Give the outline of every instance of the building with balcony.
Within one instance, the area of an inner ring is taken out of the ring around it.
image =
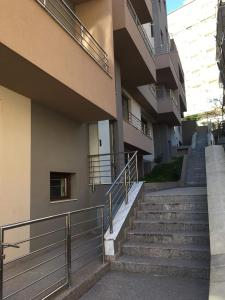
[[[0,116],[0,161],[1,167],[0,198],[7,200],[2,203],[0,218],[2,224],[75,210],[104,200],[104,192],[113,181],[129,158],[130,152],[138,151],[138,160],[139,174],[143,175],[143,160],[151,161],[158,155],[165,161],[171,158],[176,143],[174,127],[180,125],[182,115],[186,108],[184,76],[175,42],[168,35],[165,1],[103,0],[82,1],[74,0],[24,0],[19,3],[3,0],[0,15]],[[97,191],[92,186],[98,185],[104,188]]]
[[[189,115],[213,110],[214,106],[211,100],[215,98],[220,99],[222,96],[222,91],[218,82],[219,74],[216,59],[215,41],[216,29],[216,8],[218,1],[216,0],[196,0],[194,1],[184,1],[184,5],[168,15],[169,31],[176,43],[181,59],[185,74],[186,87],[186,91],[188,107],[187,114]]]
[[[225,37],[224,39],[225,33],[224,29],[225,27],[225,1],[221,0],[222,1],[218,1],[217,21],[217,25],[216,42],[216,55],[217,63],[219,70],[219,79],[221,84],[223,88],[223,104],[225,104],[225,96],[224,98],[225,92],[225,43]]]

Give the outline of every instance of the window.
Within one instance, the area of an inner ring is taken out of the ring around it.
[[[163,34],[162,30],[160,30],[161,40],[161,44],[165,43],[164,42]]]
[[[150,25],[151,33],[151,37],[154,38],[154,26],[152,22]]]
[[[122,96],[123,108],[123,116],[124,120],[128,121],[129,119],[129,98],[123,94]]]
[[[61,200],[70,199],[71,197],[71,179],[72,175],[71,173],[51,172],[50,173],[50,201],[57,201]]]

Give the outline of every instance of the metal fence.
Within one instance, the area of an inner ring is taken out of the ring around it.
[[[89,32],[82,22],[79,19],[71,8],[65,0],[35,0],[49,13],[78,44],[96,61],[103,70],[109,73],[108,55],[107,54],[93,36]]]
[[[152,137],[151,131],[148,127],[146,123],[139,119],[134,115],[130,112],[129,113],[129,117],[128,122],[137,129],[145,135],[150,138]]]
[[[89,155],[89,183],[92,187],[93,192],[95,190],[95,186],[101,184],[112,184],[115,180],[130,158],[134,153],[135,152],[122,152],[120,153],[109,153],[103,154]]]
[[[104,206],[97,206],[71,212],[9,225],[0,227],[0,299],[44,299],[69,286],[80,276],[80,272],[87,266],[94,261],[104,263],[104,233],[103,229],[104,215]]]
[[[128,194],[132,187],[135,182],[138,182],[138,166],[137,153],[139,152],[135,152],[127,163],[126,165],[112,185],[108,191],[106,195],[107,201],[106,200],[105,211],[105,229],[110,228],[110,232],[113,233],[113,220],[116,214],[121,206],[125,201],[126,205],[128,202]]]

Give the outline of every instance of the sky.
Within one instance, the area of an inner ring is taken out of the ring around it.
[[[168,13],[169,13],[175,10],[181,6],[182,6],[185,1],[183,0],[169,0],[165,1],[167,2],[167,9]]]

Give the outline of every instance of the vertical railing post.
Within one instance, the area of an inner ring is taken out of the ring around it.
[[[138,161],[137,154],[136,152],[135,158],[136,172],[136,180],[138,184],[139,179],[138,176],[139,178],[138,173]]]
[[[130,165],[130,153],[128,153],[128,163],[129,161],[128,168],[128,183],[130,189],[131,183],[131,178]]]
[[[104,236],[104,207],[102,207],[101,210],[101,226],[102,234],[101,232],[102,236],[102,262],[104,265],[105,261],[105,251]]]
[[[71,274],[72,270],[71,271],[72,266],[71,257],[71,215],[69,212],[66,216],[66,257],[67,273],[67,277],[68,285],[71,286],[72,282],[71,278]]]
[[[3,270],[4,254],[4,245],[3,247],[4,241],[4,232],[2,228],[0,228],[0,300],[4,299],[3,298]]]
[[[110,233],[113,233],[113,224],[112,209],[112,196],[111,191],[108,196],[109,198],[109,221]]]
[[[128,202],[128,193],[127,178],[127,171],[125,168],[124,179],[125,193],[125,204],[129,203]]]

